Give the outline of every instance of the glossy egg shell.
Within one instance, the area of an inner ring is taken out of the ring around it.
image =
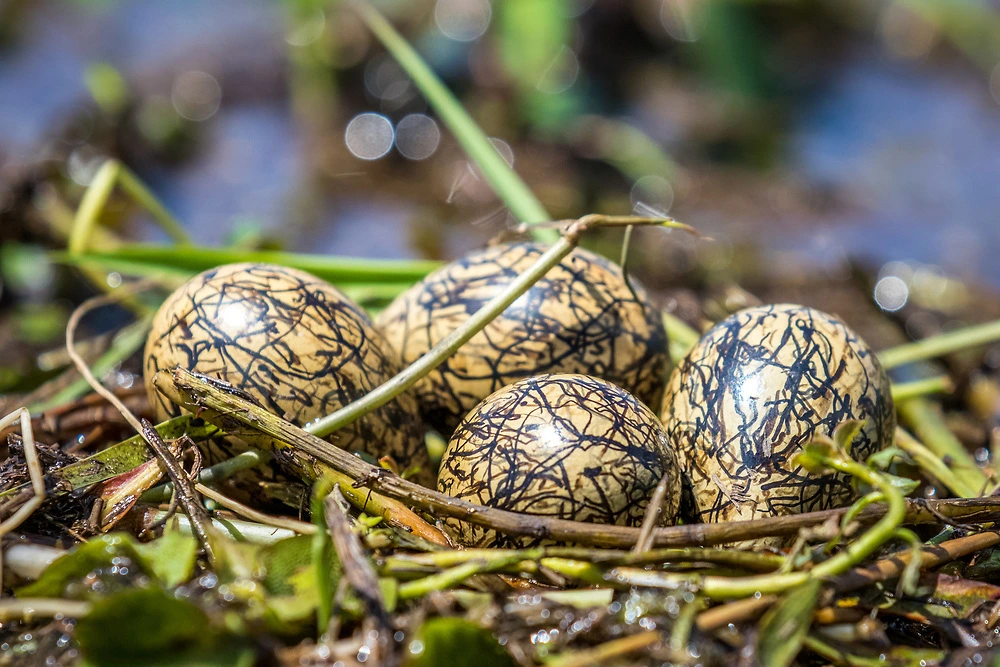
[[[888,380],[873,351],[840,319],[804,306],[781,304],[744,309],[717,324],[705,335],[673,372],[664,399],[661,415],[693,495],[696,514],[704,522],[753,519],[844,506],[854,497],[849,478],[840,474],[812,475],[792,463],[792,457],[816,435],[830,435],[843,420],[865,420],[864,427],[852,447],[851,456],[860,461],[894,441],[895,414]]]
[[[489,507],[579,521],[634,526],[642,522],[648,501],[661,478],[667,474],[668,490],[660,512],[661,523],[672,523],[676,518],[681,492],[679,472],[670,451],[667,437],[657,416],[631,394],[606,381],[582,375],[545,375],[525,379],[495,392],[474,409],[460,424],[447,447],[439,472],[438,489],[443,493]],[[537,539],[499,535],[495,531],[454,519],[445,520],[464,544],[482,547],[525,546],[540,543]]]
[[[146,387],[158,418],[179,415],[179,409],[156,391],[151,382],[156,371],[181,367],[221,379],[248,393],[272,412],[302,426],[357,399],[395,375],[401,368],[396,356],[364,312],[333,286],[307,273],[285,267],[266,264],[233,264],[211,269],[191,279],[169,296],[156,315],[145,347],[144,368]],[[420,482],[431,484],[434,480],[423,439],[423,431],[414,399],[405,394],[331,436],[331,441],[349,451],[363,451],[377,458],[389,454],[402,469],[415,465],[421,468]]]
[[[663,389],[668,361],[666,335],[659,312],[651,306],[644,290],[636,285],[637,301],[626,286],[620,267],[587,250],[576,249],[451,357],[414,387],[426,421],[448,436],[463,417],[487,395],[519,379],[545,373],[581,373],[606,379],[628,390],[649,405],[657,405]],[[423,355],[535,262],[547,248],[539,243],[497,245],[471,254],[440,269],[403,294],[376,318],[376,323],[407,365]]]

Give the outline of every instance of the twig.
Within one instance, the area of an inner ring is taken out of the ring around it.
[[[1000,532],[990,531],[946,541],[938,545],[927,546],[919,551],[920,565],[921,569],[931,569],[956,559],[1000,544]],[[833,586],[840,592],[852,591],[870,584],[895,578],[902,574],[913,557],[913,550],[907,549],[885,559],[877,561],[867,566],[858,568],[833,579]]]
[[[0,431],[17,421],[20,423],[25,461],[31,484],[32,494],[30,498],[9,517],[0,524],[0,538],[19,527],[44,501],[46,494],[44,479],[44,472],[38,459],[32,427],[30,413],[23,407],[17,409],[0,419]],[[0,596],[2,596],[2,577],[3,567],[2,558],[3,554],[0,548]]]
[[[846,593],[876,583],[890,580],[901,576],[911,562],[914,554],[913,549],[906,549],[888,558],[877,561],[869,565],[856,568],[830,580],[831,585],[837,592]],[[933,569],[951,561],[1000,544],[1000,532],[987,532],[947,541],[939,545],[926,546],[919,551],[919,565],[921,570]],[[703,631],[710,631],[732,623],[743,622],[757,617],[779,599],[776,595],[764,595],[759,598],[748,598],[728,603],[703,612],[698,618],[697,627]]]
[[[385,604],[376,574],[364,551],[362,544],[351,528],[344,498],[339,485],[334,485],[332,492],[324,500],[326,522],[331,535],[334,547],[343,567],[344,576],[362,599],[366,609],[367,616],[378,624],[375,648],[390,648],[389,640],[392,636],[391,623],[385,608]],[[381,651],[373,651],[376,664],[388,657]],[[371,638],[365,634],[366,645]]]
[[[633,548],[639,535],[637,528],[576,522],[502,510],[474,504],[433,491],[368,463],[276,416],[259,406],[218,388],[218,382],[178,368],[172,375],[161,371],[153,380],[157,388],[174,402],[228,431],[253,429],[315,457],[355,483],[438,516],[451,516],[510,534],[619,548]],[[796,535],[801,528],[815,526],[847,512],[846,508],[748,521],[683,525],[654,529],[652,545],[663,547],[722,544],[770,536]],[[996,522],[1000,516],[1000,497],[933,501],[929,503],[941,515],[971,523]],[[940,520],[921,503],[911,501],[905,505],[907,523],[935,523]],[[886,505],[878,504],[867,508],[855,519],[863,524],[872,523],[885,513]]]
[[[856,538],[840,552],[815,566],[808,572],[785,572],[739,577],[693,574],[681,574],[627,567],[619,567],[609,570],[600,578],[615,585],[697,590],[709,599],[728,599],[745,597],[751,595],[783,592],[814,578],[826,578],[842,574],[865,559],[883,544],[894,537],[905,517],[906,507],[903,497],[888,478],[851,459],[840,449],[807,446],[796,458],[809,471],[831,469],[848,474],[880,491],[886,499],[887,509],[879,521]],[[596,572],[593,565],[576,562],[565,563],[555,559],[547,559],[543,564],[562,574],[590,582],[594,581]]]
[[[653,531],[656,526],[666,493],[669,480],[673,478],[674,472],[672,471],[662,477],[654,491],[647,507],[635,546],[633,550],[633,554],[640,554],[652,548]]]
[[[610,659],[627,655],[641,650],[648,649],[662,640],[663,636],[662,632],[657,630],[652,630],[609,641],[592,648],[563,654],[545,663],[547,667],[584,667],[600,664]]]
[[[202,495],[209,498],[224,507],[249,520],[265,525],[286,529],[298,534],[314,534],[318,528],[313,524],[285,517],[272,516],[254,509],[200,483],[195,485],[195,489]]]
[[[147,282],[141,282],[126,289],[119,290],[111,294],[93,297],[87,300],[74,311],[66,326],[66,347],[68,355],[81,374],[92,388],[118,409],[126,420],[143,438],[155,453],[180,494],[179,500],[192,521],[195,531],[210,561],[214,562],[215,554],[209,538],[211,526],[208,514],[197,500],[186,474],[180,469],[160,435],[150,422],[144,419],[140,421],[136,416],[115,394],[100,383],[75,348],[74,339],[76,329],[81,319],[93,309],[131,296],[147,286]]]
[[[174,494],[191,521],[195,533],[209,560],[214,565],[218,563],[212,540],[213,530],[209,514],[202,505],[192,483],[152,424],[147,419],[142,419],[140,432],[157,455],[159,461],[174,484]]]
[[[411,387],[459,349],[570,253],[578,245],[580,237],[592,228],[642,225],[678,228],[693,232],[692,228],[670,219],[626,216],[607,216],[593,214],[568,222],[560,239],[542,254],[525,272],[520,274],[484,305],[431,349],[401,372],[363,397],[308,425],[305,430],[315,435],[326,437],[388,402]]]
[[[703,632],[708,632],[725,626],[731,623],[736,623],[760,616],[769,607],[780,598],[776,595],[763,595],[759,597],[751,597],[727,603],[702,612],[698,617],[695,623],[697,628]]]

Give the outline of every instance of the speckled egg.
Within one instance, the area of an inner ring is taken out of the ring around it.
[[[146,346],[144,365],[146,387],[158,418],[179,415],[179,409],[156,391],[151,382],[156,371],[181,367],[221,379],[246,392],[275,413],[301,426],[360,398],[401,370],[396,356],[364,312],[333,286],[307,273],[280,266],[265,264],[232,264],[212,269],[195,277],[175,291],[157,311]],[[331,436],[332,442],[350,451],[363,451],[377,458],[388,455],[403,469],[414,465],[422,468],[417,480],[430,485],[434,479],[423,440],[423,430],[413,396],[403,395]]]
[[[680,476],[669,447],[667,435],[655,414],[628,392],[604,380],[581,375],[544,375],[525,379],[497,391],[475,408],[458,426],[443,456],[437,487],[443,493],[488,507],[579,521],[634,526],[641,523],[650,497],[662,477],[667,474],[668,488],[660,515],[662,525],[675,521],[681,494]],[[538,539],[511,537],[454,518],[445,520],[464,544],[481,547],[526,546],[539,543]]]
[[[753,519],[844,506],[854,495],[848,478],[841,474],[812,475],[792,463],[793,456],[816,435],[830,435],[843,420],[865,420],[864,428],[852,445],[851,456],[860,461],[894,441],[895,417],[889,382],[873,351],[839,318],[799,305],[780,304],[743,309],[711,328],[674,371],[667,388],[661,414],[693,496],[696,514],[704,522]]]
[[[619,266],[593,253],[577,248],[448,360],[414,386],[425,420],[448,436],[467,413],[489,394],[519,379],[545,373],[580,373],[598,377],[619,385],[649,405],[657,405],[662,392],[668,362],[666,337],[659,311],[651,306],[644,290],[636,285],[637,300],[629,290]],[[438,270],[400,296],[376,318],[376,323],[407,365],[417,359],[465,321],[541,256],[547,247],[533,242],[493,246],[473,253]]]

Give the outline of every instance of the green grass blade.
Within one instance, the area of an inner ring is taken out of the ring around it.
[[[90,265],[137,275],[160,274],[176,275],[186,277],[223,264],[246,262],[272,263],[304,270],[332,283],[361,283],[370,285],[393,284],[413,284],[441,265],[437,262],[426,260],[381,260],[232,248],[184,247],[157,245],[129,244],[109,252],[87,252],[76,255],[58,253],[54,254],[55,260],[77,265]]]
[[[407,73],[483,174],[494,190],[520,221],[527,223],[546,222],[552,218],[524,182],[506,162],[461,104],[416,51],[372,5],[362,0],[353,4],[368,27]],[[553,242],[559,238],[559,232],[552,229],[534,229],[531,234],[540,241]]]
[[[90,368],[97,378],[109,372],[117,365],[127,359],[144,346],[152,321],[152,313],[123,328],[115,337],[110,347]],[[29,406],[29,411],[34,415],[76,399],[90,391],[91,387],[85,379],[81,377],[43,402]]]

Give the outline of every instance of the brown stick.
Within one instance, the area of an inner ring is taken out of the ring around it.
[[[365,645],[371,649],[375,664],[394,664],[398,662],[392,653],[390,643],[393,632],[377,576],[366,554],[359,538],[352,530],[346,501],[340,491],[339,485],[335,485],[332,491],[324,500],[325,519],[335,550],[343,568],[343,575],[363,601],[366,611],[366,623],[374,624],[376,630],[374,634],[365,631]]]
[[[474,504],[428,489],[368,463],[270,413],[264,408],[244,399],[219,381],[178,368],[173,375],[162,371],[154,377],[154,384],[168,398],[228,432],[245,430],[249,427],[279,441],[271,445],[280,452],[276,457],[279,461],[296,454],[307,454],[354,480],[357,486],[366,487],[438,516],[451,516],[509,534],[619,548],[632,548],[639,536],[639,528],[584,523],[506,511]],[[848,509],[843,508],[797,515],[748,521],[710,524],[695,524],[655,529],[652,545],[661,547],[724,544],[767,536],[796,534],[800,529],[821,524],[833,517],[841,517]],[[1000,497],[939,501],[908,501],[907,524],[940,523],[942,517],[967,523],[988,523],[1000,521]],[[885,512],[884,505],[873,505],[865,509],[856,519],[862,523],[873,523]]]
[[[991,531],[949,540],[938,545],[924,547],[921,551],[920,569],[931,569],[981,550],[1000,544],[1000,531]],[[867,566],[860,567],[833,579],[833,586],[840,592],[852,591],[870,584],[895,578],[901,575],[912,557],[912,552],[907,549],[885,559],[877,561]]]
[[[913,556],[911,550],[905,550],[888,558],[877,561],[867,566],[859,567],[831,580],[832,587],[839,592],[849,592],[871,584],[893,579],[901,575]],[[1000,544],[1000,532],[990,531],[947,541],[939,545],[924,547],[921,551],[921,570],[927,570],[987,548]],[[779,596],[767,595],[760,598],[748,598],[721,605],[701,613],[695,623],[701,631],[711,631],[732,623],[744,622],[758,617],[777,600]]]

